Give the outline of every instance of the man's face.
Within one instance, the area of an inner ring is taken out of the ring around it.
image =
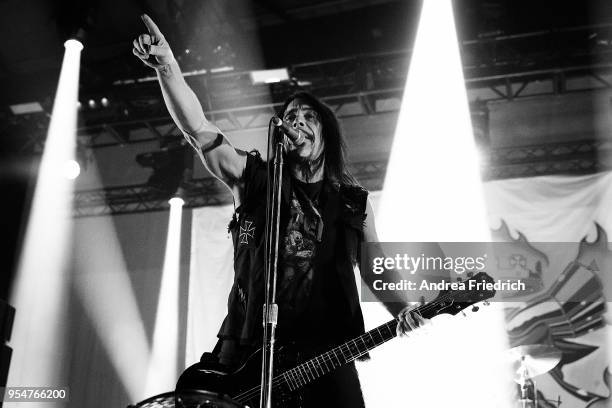
[[[324,148],[324,142],[322,136],[322,125],[320,119],[320,115],[305,101],[298,99],[294,99],[287,107],[283,115],[283,120],[295,129],[304,134],[305,138],[305,143],[297,147],[291,142],[287,140],[286,147],[290,157],[296,157],[303,161],[313,161],[317,159],[322,155]]]

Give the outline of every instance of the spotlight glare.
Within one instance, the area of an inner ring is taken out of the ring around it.
[[[81,170],[80,167],[79,163],[75,160],[70,160],[65,163],[64,168],[64,175],[67,179],[72,180],[76,179],[79,175]]]
[[[109,103],[109,100],[105,97],[104,96],[101,100],[101,105],[104,107],[108,107]]]
[[[182,207],[185,203],[183,199],[183,198],[177,196],[172,198],[168,201],[171,206],[172,207],[177,206]]]
[[[97,104],[96,104],[95,100],[91,99],[88,102],[88,106],[92,109],[96,108]]]
[[[68,40],[64,42],[64,47],[65,47],[67,51],[72,51],[81,52],[83,48],[83,44],[78,40],[74,39],[68,39]]]

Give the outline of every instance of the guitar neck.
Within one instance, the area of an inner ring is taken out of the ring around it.
[[[275,381],[279,386],[282,381],[292,391],[302,387],[315,379],[320,377],[332,371],[357,359],[376,347],[396,337],[396,328],[398,321],[394,319],[367,332],[297,366],[292,369],[288,370],[277,376]]]
[[[347,364],[364,355],[370,350],[395,337],[398,320],[394,319],[373,329],[326,352],[274,377],[272,383],[272,389],[288,388],[291,392],[299,389],[314,380],[342,366]],[[239,402],[257,404],[261,387],[257,386],[232,397]]]
[[[274,377],[272,384],[272,389],[288,388],[291,392],[301,388],[312,381],[334,370],[355,360],[375,348],[397,336],[396,329],[399,319],[393,319],[369,331],[334,348]],[[496,294],[494,289],[471,289],[471,285],[467,285],[468,289],[462,288],[452,291],[442,291],[436,299],[429,303],[418,307],[412,311],[425,318],[431,318],[441,313],[447,313],[453,315],[478,302],[491,298]],[[254,387],[234,397],[238,401],[252,400],[258,396],[260,387]],[[480,272],[466,282],[472,281],[493,284],[493,279],[484,272]]]
[[[302,387],[315,379],[357,359],[373,349],[392,339],[397,336],[396,328],[399,320],[396,318],[385,323],[320,355],[305,362],[292,369],[286,371],[274,378],[277,385],[285,384],[292,391]],[[441,296],[430,304],[417,307],[413,311],[425,318],[432,318],[443,308],[455,303],[451,296]]]

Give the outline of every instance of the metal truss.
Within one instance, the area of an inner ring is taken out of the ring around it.
[[[170,195],[145,184],[139,185],[115,187],[75,192],[74,200],[74,217],[97,216],[115,214],[138,213],[165,210],[169,208],[168,202]],[[208,178],[194,179],[183,184],[185,208],[191,208],[212,205],[220,205],[233,203],[231,192],[213,177]],[[352,171],[365,187],[371,190],[376,190],[382,187],[380,183],[384,178],[386,167],[386,161],[363,161],[352,166]]]
[[[540,70],[509,74],[467,79],[466,84],[469,89],[480,91],[478,97],[478,107],[487,101],[506,100],[514,100],[518,98],[559,94],[612,87],[612,63],[593,66],[581,66],[558,69]],[[118,121],[79,128],[79,134],[86,137],[85,147],[92,148],[147,142],[159,140],[165,135],[180,133],[169,116],[162,116]],[[325,96],[321,98],[333,108],[339,118],[372,115],[398,111],[403,87],[394,87]],[[269,119],[277,112],[282,103],[278,102],[206,111],[207,116],[224,131],[229,132],[243,130],[265,128]],[[129,133],[140,128],[148,132],[149,136],[131,140]],[[571,87],[567,85],[569,80],[574,80]],[[162,133],[159,128],[169,129]],[[583,81],[575,81],[578,77]]]
[[[96,216],[114,214],[138,213],[164,210],[169,208],[168,200],[172,197],[167,193],[142,183],[141,185],[114,187],[76,192],[74,198],[74,217]],[[185,202],[184,207],[189,208],[211,205],[219,205],[231,203],[232,199],[230,192],[220,182],[213,178],[203,178],[190,181],[184,185],[185,191],[183,198]]]
[[[489,161],[499,166],[510,164],[518,164],[545,161],[547,160],[564,161],[574,158],[596,158],[601,143],[593,140],[580,141],[549,144],[543,144],[528,146],[501,148],[492,150],[489,155]]]
[[[479,106],[488,101],[505,100],[513,100],[518,98],[559,94],[571,92],[608,88],[612,88],[612,63],[593,66],[580,66],[530,71],[501,75],[472,78],[466,80],[467,89],[476,90]],[[165,134],[179,133],[169,116],[150,117],[145,115],[142,119],[121,120],[81,127],[78,133],[86,137],[85,146],[91,148],[146,142],[158,140]],[[334,109],[339,118],[372,115],[398,111],[403,90],[403,85],[399,86],[353,92],[329,94],[321,98]],[[207,116],[223,130],[229,132],[234,131],[265,128],[270,117],[274,115],[281,105],[280,101],[253,105],[211,110],[206,111]],[[138,129],[146,130],[150,137],[130,139],[129,134]],[[159,129],[168,128],[163,135]],[[572,80],[571,87],[567,82]]]
[[[75,203],[73,213],[75,217],[131,213],[153,211],[157,211],[164,208],[164,205],[168,206],[167,202],[168,198],[163,197],[148,186],[144,185],[133,185],[135,186],[114,187],[95,190],[77,191],[74,196]]]
[[[487,146],[487,102],[600,89],[612,88],[612,24],[605,25],[552,30],[465,41],[461,44],[466,85],[472,101],[471,109],[477,143]],[[399,110],[411,51],[404,50],[289,65],[291,82],[262,86],[252,86],[248,72],[197,73],[185,77],[189,84],[202,98],[201,102],[208,117],[226,132],[265,128],[287,95],[299,88],[310,90],[331,106],[340,118],[383,114]],[[168,115],[155,80],[129,78],[108,90],[111,103],[107,109],[89,110],[85,107],[81,110],[78,137],[79,147],[88,149],[161,140],[166,136],[180,133]],[[583,174],[602,170],[597,158],[597,143],[587,141],[487,150],[488,161],[483,168],[483,179],[490,180],[551,174]],[[164,210],[168,207],[166,195],[145,185],[137,185],[76,192],[74,216],[87,216]],[[23,150],[38,153],[42,151],[49,119],[47,114],[11,118],[0,132],[15,135]],[[213,179],[192,180],[186,191],[186,207],[231,203],[229,192]],[[369,190],[381,189],[386,169],[386,160],[355,163],[353,169],[356,176]]]
[[[482,176],[484,180],[492,180],[512,178],[530,177],[557,174],[573,174],[573,175],[594,173],[605,169],[603,164],[599,159],[600,149],[603,143],[592,140],[558,143],[495,149],[490,152],[488,164],[483,165]]]
[[[180,133],[170,117],[158,117],[126,120],[83,127],[79,129],[79,134],[86,139],[84,146],[90,148],[95,148],[146,142],[161,140],[164,136]],[[339,118],[375,114],[397,110],[403,88],[394,88],[348,94],[340,94],[321,98],[331,106]],[[208,118],[226,132],[265,128],[272,117],[283,104],[278,102],[226,109],[220,109],[205,112]],[[131,140],[127,135],[131,132],[139,129],[147,131],[149,136]],[[376,101],[394,99],[397,103],[383,105]],[[166,129],[163,133],[160,128]]]
[[[483,104],[489,101],[510,100],[526,97],[552,95],[597,89],[612,88],[612,63],[593,66],[580,66],[557,69],[540,70],[467,79],[465,84],[469,90],[477,90],[477,102],[471,105],[472,115],[477,115]],[[166,136],[180,133],[162,105],[154,109],[164,111],[158,116],[152,116],[142,112],[138,114],[139,118],[107,117],[104,121],[78,127],[79,145],[83,148],[98,148],[156,141],[160,141]],[[342,93],[325,96],[322,99],[333,108],[339,118],[373,115],[398,111],[404,87],[391,87],[348,93]],[[270,117],[274,115],[281,106],[280,102],[267,103],[206,111],[206,115],[224,131],[228,132],[244,130],[265,128]],[[28,126],[20,125],[21,150],[40,154],[43,148],[49,117],[40,115],[28,115],[20,119],[28,122]],[[135,138],[130,135],[139,130],[146,135]],[[569,80],[574,80],[572,86],[568,86]],[[160,99],[154,103],[163,104]]]
[[[201,102],[208,116],[225,131],[232,131],[265,127],[286,96],[299,87],[307,89],[321,97],[336,110],[339,117],[376,114],[398,110],[411,54],[410,49],[332,59],[290,65],[288,69],[293,80],[288,83],[259,86],[252,85],[248,71],[201,73],[197,70],[185,77],[197,95],[202,95]],[[496,100],[512,100],[523,97],[554,94],[612,87],[612,47],[606,42],[612,35],[612,24],[533,32],[465,41],[461,43],[466,84],[472,98],[480,103]],[[156,82],[148,78],[116,80],[116,85],[108,90],[111,103],[108,108],[92,110],[82,107],[78,132],[80,145],[85,149],[154,141],[166,135],[178,132],[167,112]],[[39,152],[43,146],[49,116],[42,114],[18,118],[11,131],[17,135],[23,146],[22,150]]]
[[[485,96],[480,101],[511,100],[523,97],[554,95],[572,92],[585,91],[597,89],[612,88],[612,63],[594,65],[576,66],[528,71],[510,74],[466,79],[466,85],[468,89],[489,89],[493,95]],[[532,88],[534,84],[538,86]]]
[[[599,143],[594,141],[575,142],[498,149],[492,150],[489,155],[489,161],[482,166],[482,180],[493,180],[550,175],[570,175],[589,174],[604,170],[597,158]],[[76,192],[75,197],[74,216],[81,217],[144,212],[165,210],[169,208],[168,200],[169,196],[146,185],[137,185]],[[228,204],[232,202],[231,194],[220,182],[213,178],[194,179],[185,185],[185,208],[191,208],[212,205]],[[352,164],[351,169],[356,178],[370,191],[382,189],[388,161],[384,160],[364,161]]]

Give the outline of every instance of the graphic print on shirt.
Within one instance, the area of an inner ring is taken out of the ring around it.
[[[314,262],[317,241],[321,240],[322,222],[320,214],[312,202],[303,193],[294,191],[291,198],[289,219],[282,244],[280,269],[279,292],[279,301],[294,309],[290,312],[295,318],[306,306],[311,293],[314,270],[313,260]]]

